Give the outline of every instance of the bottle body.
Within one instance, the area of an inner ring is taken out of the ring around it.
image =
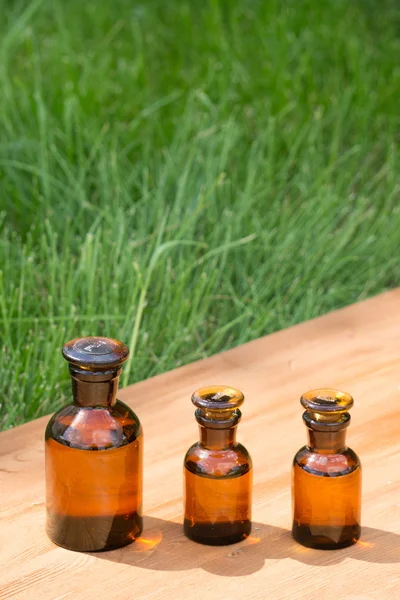
[[[185,458],[184,469],[184,492],[185,504],[184,533],[192,540],[201,543],[211,545],[222,545],[234,543],[244,539],[251,533],[252,479],[252,465],[250,456],[244,447],[239,444],[233,444],[229,447],[224,449],[214,449],[208,448],[199,443],[190,448]]]
[[[238,542],[246,538],[251,533],[252,484],[252,461],[245,447],[236,442],[236,430],[241,418],[240,408],[245,398],[240,390],[228,386],[214,385],[196,390],[192,396],[192,403],[196,406],[195,417],[199,425],[200,441],[191,446],[186,454],[184,462],[184,532],[191,540],[208,545],[223,545]]]
[[[361,466],[359,458],[346,444],[346,432],[350,422],[349,410],[354,404],[352,396],[346,392],[329,388],[320,388],[304,393],[299,401],[305,409],[303,420],[307,428],[308,444],[301,449],[294,458],[292,472],[293,538],[304,546],[322,549],[339,549],[353,544],[359,539],[361,532]]]
[[[68,549],[80,551],[100,551],[119,547],[134,541],[142,532],[142,474],[143,436],[139,420],[130,408],[117,400],[112,406],[79,406],[72,404],[62,409],[51,418],[46,430],[45,441],[47,532],[53,542]]]
[[[293,526],[292,532],[294,539],[303,545],[309,547],[323,549],[338,549],[351,545],[359,539],[361,531],[361,464],[356,454],[349,448],[333,453],[320,453],[306,446],[296,454],[293,463],[292,484]]]

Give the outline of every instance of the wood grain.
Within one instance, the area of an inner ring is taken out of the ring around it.
[[[47,417],[0,434],[0,598],[53,600],[142,599],[281,599],[334,600],[400,599],[400,317],[400,289],[380,296],[121,390],[119,397],[130,404],[140,416],[145,431],[145,532],[142,541],[117,551],[93,555],[75,553],[53,546],[45,535],[43,436]],[[302,392],[318,386],[331,386],[349,391],[356,398],[347,440],[360,456],[363,464],[363,540],[353,548],[337,551],[315,551],[302,548],[291,540],[290,468],[294,453],[306,442],[299,397]],[[211,548],[192,543],[182,534],[182,464],[184,453],[198,435],[189,396],[195,388],[216,382],[241,388],[246,396],[238,437],[252,453],[254,464],[254,528],[252,538],[234,546]],[[60,356],[60,370],[65,367]]]

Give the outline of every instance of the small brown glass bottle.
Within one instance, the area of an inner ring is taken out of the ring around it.
[[[118,548],[135,540],[142,532],[142,456],[143,436],[139,419],[131,409],[116,398],[121,366],[128,356],[128,348],[116,340],[100,337],[88,337],[70,341],[63,347],[63,356],[68,361],[72,380],[73,402],[60,410],[49,420],[45,435],[47,532],[52,542],[69,549],[79,551],[97,551]]]
[[[305,409],[303,419],[308,429],[308,445],[301,448],[294,458],[292,484],[293,518],[293,538],[304,546],[322,549],[339,549],[353,544],[360,538],[361,492],[361,465],[358,457],[345,443],[346,429],[350,422],[349,410],[353,404],[352,395],[332,389],[317,389],[308,392],[301,397],[301,403]]]
[[[192,402],[197,408],[195,415],[200,431],[200,441],[191,446],[184,459],[184,487],[185,505],[184,532],[191,540],[208,545],[224,545],[241,541],[251,533],[252,462],[248,452],[242,445],[236,442],[236,428],[242,416],[239,408],[245,399],[239,390],[224,386],[211,386],[197,390],[192,397]]]

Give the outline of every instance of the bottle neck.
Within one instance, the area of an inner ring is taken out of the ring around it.
[[[105,372],[94,372],[84,371],[70,365],[70,371],[72,382],[73,401],[75,405],[86,407],[104,407],[108,408],[115,405],[119,379],[121,373],[121,369]]]
[[[200,442],[201,444],[209,449],[218,450],[222,450],[228,448],[233,445],[236,441],[236,426],[231,427],[226,429],[215,429],[204,426],[199,424]]]
[[[310,428],[307,429],[308,437],[308,447],[314,451],[323,454],[333,454],[343,452],[346,448],[346,429],[342,429],[338,431],[317,431]]]

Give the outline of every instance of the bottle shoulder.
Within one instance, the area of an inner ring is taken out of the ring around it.
[[[320,476],[331,477],[346,475],[356,470],[361,468],[360,460],[356,453],[350,448],[345,448],[342,452],[329,454],[315,452],[307,446],[303,446],[296,454],[293,461],[293,466],[298,467],[309,473]]]
[[[101,450],[120,447],[134,441],[142,435],[142,428],[139,420],[134,411],[118,400],[113,407],[82,407],[74,404],[66,405],[53,415],[47,425],[45,435],[46,440],[52,439],[64,445],[80,449],[91,450]]]
[[[252,460],[246,448],[238,442],[227,448],[218,450],[205,447],[199,441],[190,447],[185,456],[184,465],[187,470],[193,473],[201,476],[221,478],[244,475],[252,469]]]

